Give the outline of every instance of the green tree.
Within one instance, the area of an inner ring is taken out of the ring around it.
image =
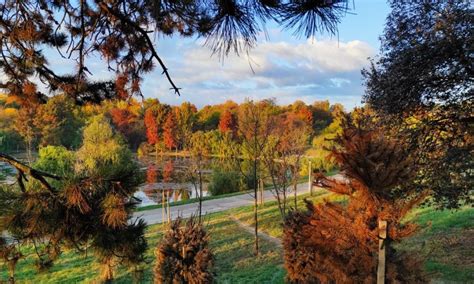
[[[55,175],[62,176],[69,176],[74,173],[75,153],[66,149],[65,147],[61,146],[47,146],[39,149],[39,153],[38,158],[35,162],[33,166],[35,168]]]
[[[136,272],[143,261],[147,244],[144,237],[145,223],[141,220],[130,221],[135,205],[132,196],[139,182],[137,165],[130,151],[114,131],[104,116],[93,117],[84,131],[84,143],[75,156],[74,173],[63,176],[57,176],[25,165],[11,157],[6,158],[18,171],[18,181],[13,188],[0,188],[0,231],[7,231],[14,241],[14,245],[20,247],[33,244],[39,270],[45,270],[52,266],[64,247],[94,251],[101,268],[103,280],[108,281],[113,279],[115,267],[120,264],[133,268]],[[71,169],[71,153],[61,147],[46,147],[40,154],[37,166],[60,172]],[[8,252],[9,246],[3,246],[1,254]]]
[[[400,139],[416,150],[416,159],[418,166],[418,175],[412,185],[420,190],[432,189],[435,202],[441,207],[457,207],[463,204],[473,204],[472,191],[474,187],[473,123],[473,68],[472,64],[473,28],[474,19],[472,5],[467,1],[390,1],[391,11],[386,23],[379,59],[368,69],[363,71],[367,88],[364,100],[377,112],[380,125],[385,126],[389,134]]]
[[[197,111],[196,107],[192,104],[188,102],[183,102],[180,107],[175,109],[176,120],[177,124],[177,132],[178,140],[180,143],[182,149],[186,149],[190,147],[190,140],[196,123],[197,117],[196,118]]]
[[[74,100],[64,95],[59,95],[51,98],[43,105],[39,108],[39,112],[36,124],[40,132],[40,145],[44,146],[49,145],[57,146],[61,145],[69,149],[77,148],[81,142],[81,129],[83,125],[83,122],[80,118],[80,109],[75,104]]]
[[[201,222],[202,212],[203,183],[202,180],[202,173],[204,165],[204,159],[211,154],[211,148],[206,133],[201,131],[196,131],[198,132],[193,133],[191,139],[191,166],[188,170],[191,178],[191,181],[194,185],[195,189],[199,188],[199,192],[198,196],[199,200],[198,214],[199,222]]]

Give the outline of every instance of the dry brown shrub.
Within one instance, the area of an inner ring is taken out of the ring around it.
[[[284,247],[285,266],[288,272],[288,280],[293,283],[376,283],[378,247],[378,220],[385,220],[389,223],[385,245],[387,253],[386,279],[388,283],[418,283],[426,281],[418,259],[411,255],[398,253],[391,245],[414,233],[417,229],[414,224],[406,223],[402,224],[401,221],[408,211],[423,200],[427,194],[405,189],[402,184],[411,180],[413,169],[410,157],[396,141],[391,141],[375,130],[365,130],[359,126],[355,126],[350,122],[346,122],[343,133],[336,139],[340,147],[332,150],[332,155],[338,162],[341,170],[348,179],[344,181],[334,180],[317,174],[316,180],[317,184],[333,192],[347,197],[347,202],[331,202],[327,200],[323,203],[315,205],[308,201],[306,212],[292,211],[285,220],[283,241]]]
[[[154,270],[155,283],[212,283],[214,278],[213,268],[214,260],[213,254],[209,248],[209,236],[202,224],[198,222],[196,218],[192,217],[183,224],[182,219],[178,219],[172,222],[168,231],[163,239],[156,249],[155,253],[157,261]]]

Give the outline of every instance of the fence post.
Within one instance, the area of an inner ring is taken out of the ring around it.
[[[386,257],[385,240],[387,236],[387,221],[381,220],[380,219],[378,224],[379,228],[379,236],[378,257],[377,279],[377,284],[384,284],[385,282]]]
[[[313,196],[312,178],[312,164],[310,159],[308,167],[308,190],[311,196]]]
[[[162,191],[162,223],[165,223],[165,197],[164,188]]]
[[[170,198],[170,191],[167,191],[167,212],[168,224],[171,223],[171,219],[170,204],[169,200]]]

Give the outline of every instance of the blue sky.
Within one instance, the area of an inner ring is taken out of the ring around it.
[[[146,76],[143,85],[143,91],[146,97],[153,97],[170,104],[179,104],[185,101],[190,101],[200,107],[205,105],[223,102],[228,99],[240,102],[247,98],[258,99],[273,97],[281,104],[288,104],[298,99],[311,103],[317,100],[328,100],[332,103],[342,103],[348,110],[361,103],[361,97],[364,92],[360,70],[369,63],[367,58],[375,56],[379,48],[379,37],[382,33],[386,17],[390,11],[386,2],[381,0],[354,0],[355,9],[344,17],[339,27],[339,39],[326,34],[318,35],[314,39],[298,38],[292,35],[292,31],[283,31],[277,26],[271,23],[267,26],[269,41],[262,35],[257,47],[250,52],[250,59],[246,56],[230,56],[221,63],[216,55],[212,57],[208,49],[202,46],[202,40],[176,38],[157,39],[157,47],[165,61],[176,84],[183,89],[180,98],[169,90],[169,85],[158,70]]]
[[[167,38],[160,37],[155,40],[157,50],[165,62],[176,85],[182,89],[180,98],[169,90],[170,85],[161,73],[159,68],[150,74],[146,74],[142,86],[144,97],[157,98],[162,102],[176,105],[189,100],[199,108],[209,104],[216,104],[230,99],[240,103],[247,98],[253,99],[276,98],[278,104],[288,104],[299,99],[309,104],[317,100],[328,100],[332,103],[342,103],[348,110],[361,103],[361,97],[364,92],[360,70],[370,62],[366,58],[375,56],[379,48],[379,37],[382,33],[386,17],[390,11],[386,2],[381,0],[354,0],[355,9],[345,16],[340,24],[338,37],[331,37],[326,34],[318,35],[313,39],[297,38],[292,35],[292,31],[282,31],[274,22],[267,25],[269,40],[262,34],[256,47],[248,55],[242,56],[229,55],[222,63],[217,56],[211,56],[209,49],[203,46],[203,39],[184,39],[179,37]],[[109,79],[113,75],[107,69],[105,63],[97,58],[89,58],[89,69],[93,74],[94,79]],[[70,69],[72,63],[61,59],[56,54],[51,54],[54,59],[54,68],[61,71]]]

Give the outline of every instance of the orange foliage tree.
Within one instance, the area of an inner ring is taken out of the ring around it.
[[[177,142],[177,124],[174,113],[173,112],[169,112],[165,122],[163,126],[163,137],[165,146],[170,150],[177,147],[178,143]]]
[[[332,192],[347,197],[347,205],[327,200],[323,203],[315,205],[307,201],[307,212],[292,211],[285,220],[284,231],[285,266],[288,272],[288,281],[296,283],[350,283],[374,283],[376,279],[378,243],[378,221],[384,220],[388,222],[388,230],[385,245],[387,252],[386,278],[388,282],[411,283],[425,282],[420,268],[419,261],[408,255],[397,252],[390,244],[414,233],[418,227],[409,223],[402,224],[401,221],[410,209],[424,200],[426,193],[418,193],[403,186],[404,182],[412,180],[414,170],[411,158],[396,141],[386,139],[380,132],[363,128],[346,121],[343,133],[336,140],[341,147],[331,152],[347,179],[342,181],[327,178],[317,174],[316,183]]]
[[[154,145],[158,143],[159,139],[158,126],[156,122],[156,113],[155,113],[153,108],[148,108],[145,112],[144,121],[146,128],[146,133],[147,139],[149,144]]]
[[[222,133],[226,133],[230,132],[231,133],[233,137],[235,137],[237,132],[237,123],[234,115],[228,110],[226,110],[222,115],[219,122],[219,131]]]

